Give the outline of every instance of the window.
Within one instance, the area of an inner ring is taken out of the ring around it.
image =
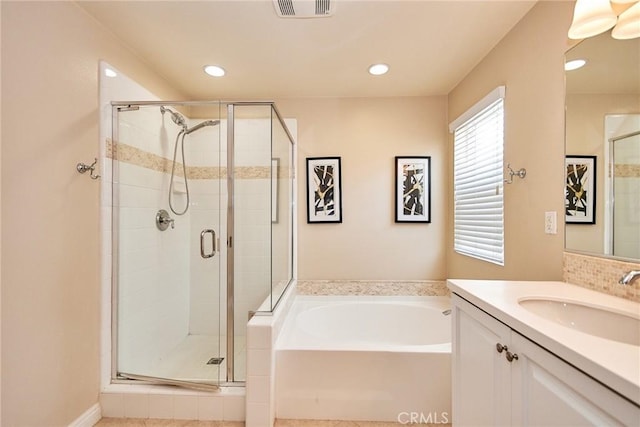
[[[505,88],[501,85],[457,119],[450,124],[450,131],[454,133],[454,250],[459,253],[504,266],[503,175],[504,118],[503,103]]]

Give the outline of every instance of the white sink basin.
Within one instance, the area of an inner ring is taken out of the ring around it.
[[[570,301],[549,299],[537,297],[521,298],[518,302],[522,307],[539,316],[565,326],[585,333],[603,338],[633,345],[640,346],[640,316],[612,311],[604,307],[592,306]]]

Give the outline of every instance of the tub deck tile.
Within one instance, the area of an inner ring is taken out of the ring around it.
[[[383,281],[353,280],[306,280],[297,282],[297,291],[299,295],[355,295],[378,296],[449,296],[450,292],[446,286],[446,281],[442,280],[410,281]]]

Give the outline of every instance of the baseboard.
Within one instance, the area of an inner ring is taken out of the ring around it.
[[[101,413],[101,409],[99,403],[96,403],[86,411],[79,417],[71,423],[70,423],[68,427],[92,427],[102,418]]]

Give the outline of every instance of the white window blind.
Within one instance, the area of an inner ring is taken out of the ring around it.
[[[454,250],[460,253],[504,266],[503,178],[504,114],[503,107],[504,87],[500,87],[482,100],[450,125],[454,134]]]

